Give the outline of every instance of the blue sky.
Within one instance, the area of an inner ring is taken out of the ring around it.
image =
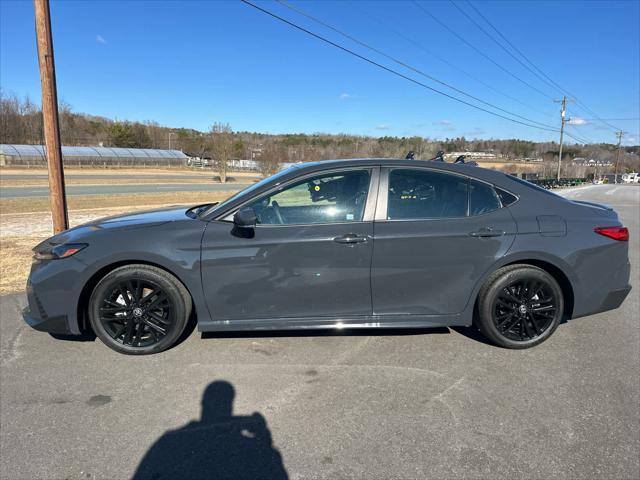
[[[520,138],[538,141],[557,141],[558,134],[511,123],[457,103],[394,76],[273,19],[238,1],[90,1],[52,1],[51,9],[59,96],[76,111],[125,120],[154,120],[166,126],[205,129],[214,122],[228,122],[233,129],[274,133],[317,132],[404,136],[488,138]],[[472,4],[542,71],[602,118],[637,119],[608,121],[627,132],[625,144],[639,144],[640,92],[640,1],[476,1]],[[409,65],[477,97],[529,119],[555,126],[559,125],[559,105],[510,76],[455,37],[410,1],[306,2],[292,1],[292,4]],[[0,85],[3,91],[39,101],[40,93],[32,1],[0,0]],[[422,2],[422,6],[499,64],[549,97],[560,98],[561,93],[529,72],[495,44],[448,1]],[[448,93],[465,98],[342,37],[275,2],[257,2],[261,6],[371,58]],[[596,121],[577,104],[569,104],[570,115],[576,119],[568,131],[593,141],[615,142],[614,130]],[[456,4],[495,35],[464,0]]]

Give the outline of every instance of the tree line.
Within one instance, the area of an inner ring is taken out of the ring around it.
[[[439,139],[420,137],[399,137],[391,136],[375,137],[341,134],[269,134],[254,132],[233,131],[230,125],[215,121],[207,131],[161,126],[157,122],[117,121],[108,118],[75,112],[66,103],[61,103],[59,111],[62,145],[178,149],[191,156],[198,156],[214,160],[221,177],[226,177],[226,166],[229,159],[254,159],[259,161],[264,173],[273,173],[283,162],[315,161],[320,159],[371,157],[403,158],[410,151],[414,151],[417,159],[430,159],[440,151],[445,153],[471,151],[491,153],[501,160],[542,159],[545,163],[557,160],[559,145],[555,142],[534,142],[516,139],[468,139],[463,137]],[[0,143],[19,144],[43,144],[42,114],[39,106],[28,98],[23,99],[0,92]],[[615,162],[616,146],[612,144],[570,144],[563,147],[563,161],[568,162],[577,157],[592,158],[604,162]],[[639,147],[624,147],[621,156],[621,171],[640,168]]]

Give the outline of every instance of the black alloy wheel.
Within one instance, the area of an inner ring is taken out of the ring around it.
[[[115,269],[104,277],[95,288],[90,300],[89,309],[91,324],[96,334],[107,346],[122,353],[137,354],[155,353],[167,349],[175,343],[185,328],[191,308],[191,302],[188,292],[177,279],[163,270],[145,265],[131,265]]]
[[[478,314],[475,321],[477,326],[485,336],[499,346],[516,349],[529,348],[545,341],[555,330],[559,324],[564,313],[564,299],[562,291],[554,277],[540,268],[529,265],[511,265],[500,269],[493,273],[480,291],[478,301]]]
[[[520,279],[501,289],[498,293],[494,302],[493,320],[496,328],[503,336],[515,341],[525,341],[535,339],[546,331],[552,324],[557,311],[557,301],[551,288],[542,281],[532,278]]]

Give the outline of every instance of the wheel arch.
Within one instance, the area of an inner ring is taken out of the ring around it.
[[[575,287],[568,273],[562,268],[558,266],[558,262],[554,262],[549,259],[543,259],[533,256],[525,256],[521,257],[506,259],[490,271],[479,285],[483,286],[491,274],[500,268],[513,265],[530,265],[541,269],[553,277],[558,282],[563,294],[565,312],[564,317],[568,319],[572,317],[575,303]],[[478,289],[475,295],[474,310],[474,317],[476,311],[482,287]]]
[[[103,277],[112,271],[120,267],[128,265],[146,265],[161,269],[171,275],[179,281],[188,293],[192,302],[192,315],[197,317],[196,302],[191,291],[185,282],[174,272],[162,265],[151,261],[135,259],[137,260],[120,260],[103,266],[93,273],[83,287],[77,301],[76,310],[78,325],[81,333],[93,333],[88,317],[88,303],[94,288]]]

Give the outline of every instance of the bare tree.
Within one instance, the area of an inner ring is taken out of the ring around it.
[[[221,183],[226,183],[228,167],[234,150],[234,140],[233,133],[229,124],[215,123],[210,127],[209,133],[210,141],[210,149],[213,159],[213,168],[218,172]]]
[[[281,145],[277,144],[269,144],[264,148],[260,157],[260,170],[263,175],[268,176],[274,174],[279,170],[282,163],[285,158],[287,153]]]

